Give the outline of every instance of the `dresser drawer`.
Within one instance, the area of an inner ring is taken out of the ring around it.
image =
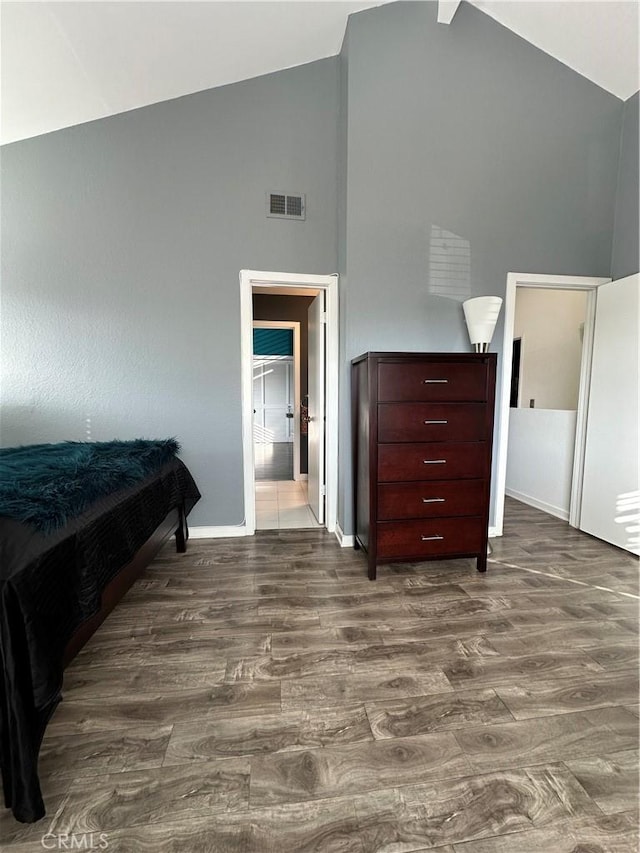
[[[382,482],[436,480],[464,478],[481,478],[487,476],[487,447],[485,442],[454,442],[440,443],[435,442],[415,444],[378,444],[378,480]]]
[[[398,519],[406,519],[431,518],[441,516],[471,516],[484,514],[485,484],[483,480],[445,481],[436,480],[417,483],[391,483],[378,485],[378,519],[382,521]]]
[[[382,558],[413,558],[457,554],[477,554],[484,546],[484,537],[487,532],[481,517],[465,517],[463,518],[446,518],[405,521],[381,522],[377,523],[377,555]]]
[[[469,441],[484,440],[487,434],[486,407],[481,403],[464,404],[460,403],[386,403],[378,405],[378,442]]]
[[[382,402],[409,401],[485,401],[487,397],[487,369],[484,363],[444,362],[410,362],[408,363],[380,363],[378,370],[378,400]]]
[[[417,562],[442,558],[475,557],[480,573],[487,570],[488,512],[495,391],[496,355],[489,353],[367,352],[352,361],[352,403],[353,425],[355,546],[366,553],[369,579],[375,580],[378,564],[398,561]]]

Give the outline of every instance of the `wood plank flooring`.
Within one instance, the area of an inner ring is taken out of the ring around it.
[[[382,566],[376,583],[367,581],[365,559],[321,530],[261,531],[253,538],[191,542],[184,556],[167,546],[66,672],[64,699],[47,729],[39,763],[48,815],[36,825],[19,825],[6,810],[0,814],[0,840],[6,853],[73,848],[162,853],[302,853],[309,851],[484,853],[634,853],[638,848],[638,563],[635,558],[524,505],[508,499],[504,538],[495,540],[487,574],[478,574],[471,560]]]

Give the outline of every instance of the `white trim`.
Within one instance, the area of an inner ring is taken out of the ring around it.
[[[520,350],[520,380],[522,380],[523,368],[523,357],[525,353],[525,336],[523,333],[519,338],[521,343]],[[518,385],[517,406],[520,407],[522,402],[522,389],[523,385],[522,381],[519,381]],[[515,339],[512,342],[512,347],[510,357],[513,363],[513,345]],[[509,387],[509,399],[511,394],[510,385]],[[511,386],[511,376],[510,378],[510,384]]]
[[[246,535],[254,535],[256,527],[255,494],[255,463],[253,449],[252,422],[252,339],[253,317],[252,294],[253,288],[278,286],[284,288],[308,288],[324,290],[326,294],[325,307],[327,315],[326,346],[326,397],[325,401],[326,435],[326,529],[334,533],[337,519],[338,473],[338,392],[339,368],[338,279],[337,274],[325,275],[301,274],[247,270],[240,270],[240,288],[242,427],[245,517]]]
[[[248,535],[246,526],[242,525],[236,526],[203,526],[189,527],[189,539],[209,539],[218,538],[241,537]]]
[[[502,536],[502,531],[497,529],[499,528],[494,526],[490,526],[488,529],[488,537],[491,538],[496,538]]]
[[[584,471],[588,410],[595,329],[595,319],[597,303],[597,290],[593,289],[588,295],[584,325],[577,409],[575,442],[570,500],[567,520],[572,527],[579,527],[581,511]]]
[[[300,465],[300,406],[301,402],[300,387],[300,321],[277,321],[253,320],[253,328],[293,328],[294,344],[294,417],[293,478],[295,482],[301,480]]]
[[[336,523],[335,531],[335,535],[341,548],[353,548],[355,541],[355,535],[345,535],[339,523]]]
[[[325,292],[323,289],[312,301],[307,310],[308,335],[307,342],[308,356],[307,360],[308,386],[307,414],[308,418],[308,483],[306,493],[308,506],[317,522],[324,527],[326,508],[326,480],[325,447],[327,429],[326,424],[325,409],[326,331]]]
[[[513,489],[505,489],[505,494],[523,503],[552,515],[565,521],[569,521],[569,512],[566,510]]]
[[[337,279],[337,274],[324,275],[289,273],[248,270],[240,270],[241,279],[248,280],[252,286],[275,287],[279,286],[288,287],[299,287],[303,289],[314,287],[318,289],[325,289],[331,285],[333,279]]]
[[[600,285],[610,282],[611,278],[603,278],[557,275],[542,275],[522,273],[507,273],[504,309],[504,328],[502,348],[502,364],[500,394],[498,402],[498,442],[496,450],[495,514],[494,525],[498,535],[502,535],[504,519],[504,501],[506,486],[506,478],[510,392],[512,365],[512,351],[517,287],[584,290],[590,292],[584,330],[583,356],[581,366],[576,438],[574,457],[574,469],[569,520],[573,526],[578,526],[580,505],[577,496],[581,489],[588,400],[588,391],[591,368],[591,354],[595,321],[595,291]]]
[[[438,23],[449,25],[455,15],[460,4],[461,0],[438,0],[437,17]]]
[[[253,313],[251,284],[243,281],[243,271],[240,275],[241,301],[240,310],[241,330],[241,387],[243,463],[245,523],[246,535],[254,535],[256,527],[255,492],[255,463],[253,433],[253,381],[252,376],[253,346],[252,336],[253,326]]]

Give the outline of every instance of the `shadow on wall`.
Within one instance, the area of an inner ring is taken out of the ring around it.
[[[72,418],[67,410],[44,409],[35,405],[30,406],[26,405],[3,405],[0,423],[0,443],[5,447],[42,443],[55,443],[65,441],[83,441],[91,439],[91,424],[90,419],[80,416],[76,419]],[[74,428],[69,430],[72,423]]]
[[[34,404],[33,406],[20,405],[16,406],[3,405],[0,421],[0,446],[9,447],[45,443],[57,443],[67,441],[104,441],[140,438],[162,439],[170,435],[147,435],[144,430],[134,430],[135,434],[117,418],[111,418],[101,412],[97,418],[81,413],[73,414],[66,409],[43,408]]]

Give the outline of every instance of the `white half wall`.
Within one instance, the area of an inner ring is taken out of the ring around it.
[[[510,411],[506,482],[506,494],[562,519],[568,520],[570,501],[576,426],[576,411],[512,408]]]

